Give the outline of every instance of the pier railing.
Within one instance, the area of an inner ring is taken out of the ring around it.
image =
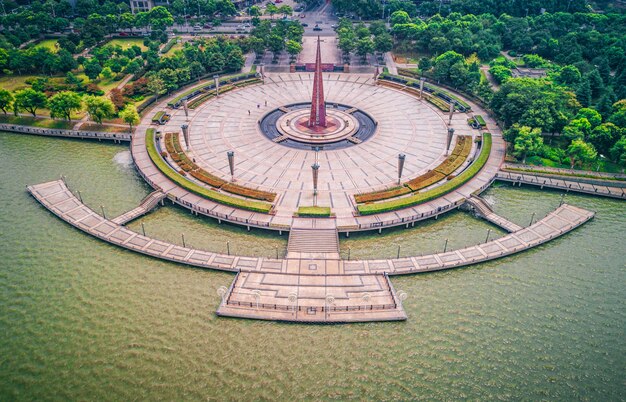
[[[89,131],[70,130],[42,128],[2,123],[4,124],[0,124],[0,131],[6,131],[37,135],[61,137],[72,138],[108,140],[116,142],[127,142],[131,141],[131,133],[113,133]]]

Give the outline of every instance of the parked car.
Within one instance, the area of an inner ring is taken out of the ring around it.
[[[309,24],[305,23],[300,24],[304,27],[308,27],[308,25]]]
[[[324,30],[320,27],[318,26],[320,25],[316,25],[313,29],[313,31],[321,31]]]

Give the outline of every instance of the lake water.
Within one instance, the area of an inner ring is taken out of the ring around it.
[[[215,289],[231,284],[233,274],[195,269],[134,254],[83,234],[50,214],[26,193],[25,186],[66,176],[70,187],[80,190],[84,201],[97,211],[102,204],[110,217],[132,208],[151,190],[133,170],[127,146],[0,133],[0,400],[259,399],[427,399],[626,400],[626,253],[625,246],[626,215],[624,202],[569,194],[565,201],[597,212],[596,218],[570,234],[523,254],[458,270],[392,278],[394,287],[409,294],[404,305],[409,318],[407,322],[340,325],[303,325],[219,318],[214,313],[220,301]],[[498,229],[461,211],[407,229],[393,229],[378,233],[354,234],[340,242],[343,256],[354,258],[395,257],[399,245],[401,256],[441,251],[448,238],[448,250],[484,241],[490,228],[492,238],[503,234]],[[167,205],[129,226],[138,231],[143,221],[148,235],[179,243],[183,232],[188,245],[223,252],[228,241],[233,253],[269,256],[284,252],[288,236],[239,228],[192,216],[184,210]],[[498,185],[484,193],[497,211],[520,225],[528,225],[533,211],[539,219],[558,206],[561,193]]]

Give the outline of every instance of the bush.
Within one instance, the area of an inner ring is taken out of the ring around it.
[[[299,207],[297,213],[298,217],[330,217],[331,213],[330,207],[309,206],[307,207]]]
[[[363,203],[379,201],[391,198],[399,197],[399,196],[411,193],[411,190],[407,187],[403,186],[400,186],[380,191],[373,192],[360,194],[356,194],[354,197],[357,203]]]

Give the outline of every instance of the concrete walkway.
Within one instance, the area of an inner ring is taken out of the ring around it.
[[[222,309],[222,314],[263,319],[288,319],[284,316],[278,317],[278,306],[294,306],[290,300],[293,292],[298,301],[305,289],[313,289],[303,300],[307,300],[308,306],[316,308],[315,319],[304,310],[299,317],[306,321],[332,321],[326,313],[323,320],[317,312],[333,313],[333,310],[321,310],[320,297],[323,293],[326,305],[341,307],[342,318],[335,321],[365,321],[383,319],[402,319],[403,312],[391,285],[386,291],[380,274],[394,275],[427,272],[461,267],[494,259],[527,250],[564,234],[583,224],[594,216],[593,212],[565,204],[539,221],[528,227],[495,240],[461,249],[428,255],[396,259],[351,261],[332,259],[275,259],[232,256],[180,246],[141,235],[98,214],[85,205],[70,191],[62,180],[28,186],[28,191],[47,209],[71,225],[89,234],[115,245],[157,258],[203,268],[235,272],[261,274],[242,277],[245,281],[231,287],[230,292],[224,292],[224,303],[228,304],[228,300],[237,301],[237,312]],[[245,295],[251,283],[258,283],[259,291]],[[360,309],[364,305],[389,306],[384,308]],[[272,307],[256,309],[257,300]],[[387,318],[371,314],[375,310],[386,310],[381,313]],[[355,289],[360,280],[364,287],[358,293]],[[372,291],[378,299],[374,305]],[[250,306],[250,294],[255,304]]]

